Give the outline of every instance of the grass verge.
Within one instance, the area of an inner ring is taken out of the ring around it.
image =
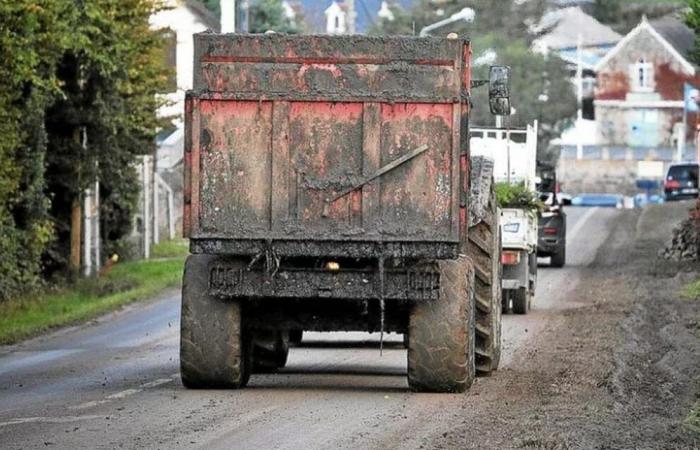
[[[681,296],[686,299],[691,300],[695,300],[700,299],[700,279],[699,279],[685,286],[681,289]]]
[[[164,289],[180,285],[183,271],[184,255],[165,259],[134,261],[116,264],[108,274],[99,279],[85,279],[70,287],[41,293],[0,303],[0,344],[11,344],[54,328],[88,320],[132,302],[152,297]]]
[[[700,434],[700,401],[697,401],[694,406],[687,418],[684,420],[683,425],[690,430],[696,433]]]
[[[683,425],[688,429],[696,433],[700,434],[700,401],[696,401],[690,413],[683,422]],[[681,296],[686,299],[691,300],[696,300],[700,299],[700,279],[685,285],[681,290]],[[700,337],[700,329],[698,329],[696,335],[696,336]]]

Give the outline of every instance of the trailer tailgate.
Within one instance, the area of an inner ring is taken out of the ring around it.
[[[194,90],[187,94],[185,161],[185,235],[197,241],[236,242],[240,252],[247,252],[245,243],[260,241],[319,241],[437,244],[438,252],[455,254],[464,226],[468,166],[466,133],[469,45],[466,41],[441,39],[258,35],[223,35],[207,33],[195,35]],[[417,154],[401,164],[395,163],[413,152]]]

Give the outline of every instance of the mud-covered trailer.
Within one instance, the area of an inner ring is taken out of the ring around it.
[[[184,232],[192,247],[184,278],[181,358],[183,379],[191,387],[244,385],[251,371],[284,366],[290,333],[306,330],[392,331],[409,334],[409,384],[419,390],[462,390],[472,381],[457,368],[434,369],[424,358],[442,343],[421,342],[424,356],[411,349],[411,335],[418,339],[423,331],[412,332],[419,304],[429,311],[442,301],[450,303],[451,315],[459,315],[460,324],[428,322],[433,327],[447,327],[443,338],[468,345],[474,326],[470,302],[448,297],[444,289],[457,289],[468,298],[470,266],[462,255],[467,253],[469,173],[468,130],[471,46],[462,39],[251,35],[225,35],[207,33],[195,35],[194,89],[187,94],[186,113]],[[444,264],[460,277],[458,289],[445,282]],[[454,365],[466,365],[473,354],[465,346]]]

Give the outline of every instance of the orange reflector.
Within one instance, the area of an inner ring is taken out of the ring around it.
[[[505,265],[515,265],[519,264],[520,260],[520,252],[504,251],[501,256],[501,263]]]
[[[329,271],[338,271],[340,270],[340,266],[338,262],[330,261],[331,262],[327,262],[325,268]]]
[[[544,234],[555,235],[557,232],[557,228],[553,227],[544,227],[543,230]]]

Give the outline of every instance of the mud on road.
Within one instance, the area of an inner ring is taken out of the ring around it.
[[[324,449],[328,448],[591,449],[700,449],[700,438],[681,426],[699,390],[700,358],[698,322],[700,302],[679,300],[678,288],[698,276],[697,268],[662,261],[656,256],[674,225],[686,215],[688,205],[669,204],[640,212],[605,209],[569,209],[568,265],[563,269],[541,268],[535,309],[526,316],[505,316],[501,369],[490,377],[478,378],[470,392],[457,395],[411,393],[406,383],[406,352],[398,335],[388,336],[383,357],[379,357],[377,338],[369,335],[311,334],[305,345],[291,351],[288,366],[278,374],[254,375],[247,390],[185,390],[180,381],[178,367],[179,294],[165,293],[162,299],[134,306],[88,325],[65,330],[12,347],[0,348],[0,448],[163,448]]]
[[[653,206],[643,213],[624,211],[605,242],[599,249],[593,263],[583,270],[578,284],[551,314],[547,327],[518,351],[507,368],[491,379],[482,379],[465,399],[463,412],[444,421],[456,424],[425,441],[425,448],[641,449],[700,449],[700,435],[683,428],[682,423],[700,391],[699,303],[679,298],[679,288],[698,277],[697,267],[662,260],[656,256],[675,223],[670,218],[682,217],[688,207],[683,205]]]

